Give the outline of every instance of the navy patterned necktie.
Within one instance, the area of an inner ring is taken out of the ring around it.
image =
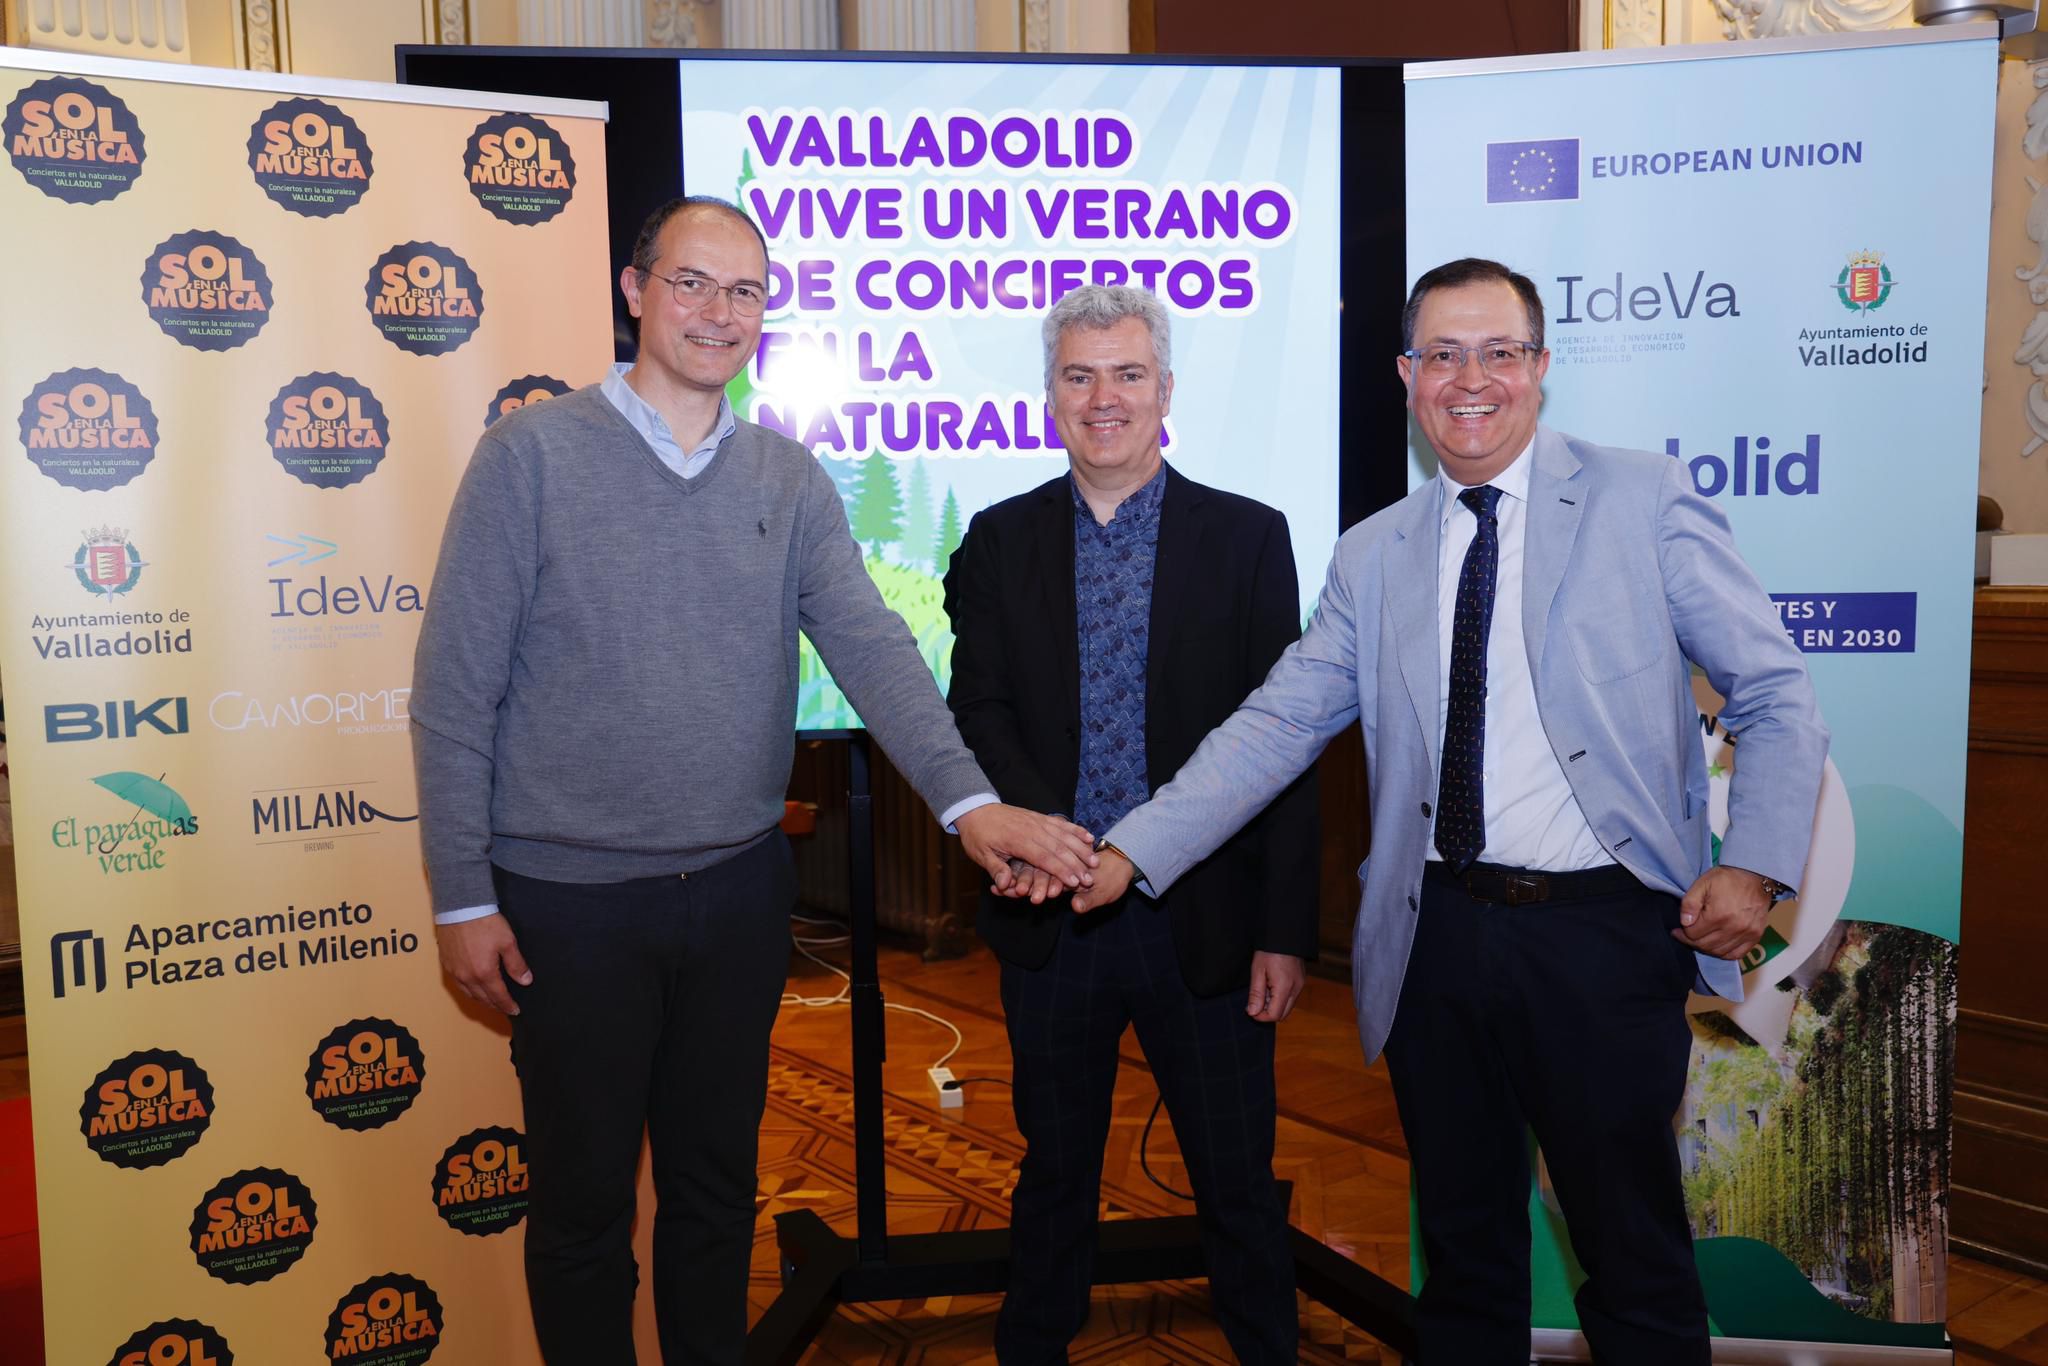
[[[1463,490],[1458,498],[1474,515],[1478,525],[1460,571],[1453,619],[1448,700],[1443,739],[1435,832],[1436,847],[1451,868],[1463,872],[1485,847],[1483,763],[1487,680],[1487,646],[1495,601],[1499,540],[1495,508],[1502,491],[1488,484]]]

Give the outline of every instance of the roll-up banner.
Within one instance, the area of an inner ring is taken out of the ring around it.
[[[1543,421],[1591,440],[1668,454],[1723,509],[1811,670],[1833,742],[1801,897],[1780,904],[1746,965],[1744,1002],[1694,996],[1692,1073],[1677,1123],[1689,1216],[1716,1333],[1782,1344],[1784,1361],[1823,1342],[1829,1361],[1856,1361],[1858,1348],[1944,1352],[1946,1217],[1976,480],[1997,46],[1994,27],[1879,34],[1853,43],[1789,40],[1648,52],[1411,66],[1407,72],[1408,277],[1460,255],[1493,256],[1533,278],[1543,293],[1551,353]],[[1539,1168],[1532,1189],[1538,1346],[1582,1351],[1570,1295],[1581,1274]],[[1737,755],[1698,681],[1717,846]],[[1435,473],[1419,433],[1410,446],[1415,481]]]
[[[10,726],[48,1360],[69,1363],[347,1360],[381,1365],[536,1360],[518,1266],[528,1187],[505,1031],[464,1012],[440,980],[420,859],[407,715],[413,652],[447,505],[477,437],[497,415],[597,378],[610,353],[602,106],[0,50],[0,212],[15,261],[0,322],[1,656]]]

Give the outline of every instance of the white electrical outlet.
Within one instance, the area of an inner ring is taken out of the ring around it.
[[[964,1104],[964,1090],[957,1085],[950,1069],[945,1067],[933,1067],[928,1070],[928,1075],[936,1091],[942,1108],[961,1108]]]

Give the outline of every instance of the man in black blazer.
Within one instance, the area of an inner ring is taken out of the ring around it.
[[[1301,630],[1295,564],[1284,516],[1263,504],[1194,483],[1163,463],[1160,439],[1172,392],[1169,319],[1157,296],[1137,288],[1088,286],[1063,297],[1044,321],[1047,396],[1071,466],[1068,475],[977,514],[945,577],[946,605],[956,637],[949,699],[962,735],[1004,800],[1104,830],[1169,780],[1211,728],[1229,716]],[[1159,902],[1137,892],[1084,918],[1073,915],[1056,881],[1020,867],[1016,898],[986,896],[977,924],[1001,961],[1001,990],[1014,1062],[1013,1108],[1028,1147],[1013,1200],[1011,1279],[995,1336],[1004,1366],[1060,1361],[1088,1315],[1102,1164],[1121,1036],[1132,1023],[1172,1119],[1196,1198],[1217,1317],[1241,1361],[1293,1363],[1298,1335],[1290,1238],[1271,1170],[1275,1122],[1274,1025],[1292,1009],[1317,941],[1317,819],[1312,778],[1303,778]]]

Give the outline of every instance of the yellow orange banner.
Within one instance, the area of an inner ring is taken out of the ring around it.
[[[596,380],[611,351],[602,107],[0,50],[0,212],[14,264],[0,324],[0,660],[9,720],[49,1361],[68,1363],[352,1361],[384,1365],[535,1360],[518,1259],[526,1189],[518,1096],[501,1022],[466,1013],[440,981],[419,853],[407,714],[414,645],[447,504],[478,435],[502,411]]]

